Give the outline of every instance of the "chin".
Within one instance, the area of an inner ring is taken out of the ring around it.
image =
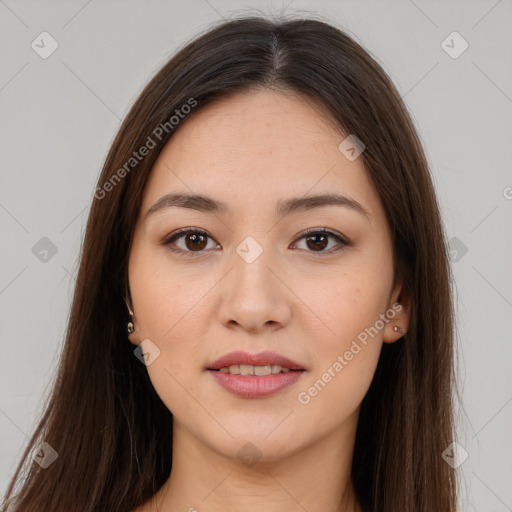
[[[205,439],[205,444],[209,445],[212,450],[229,459],[236,459],[244,465],[251,467],[256,463],[260,465],[267,463],[275,463],[286,459],[298,452],[308,444],[307,440],[301,440],[296,429],[293,425],[287,429],[279,427],[267,428],[267,422],[264,427],[252,424],[240,425],[236,428],[225,425],[233,437],[226,435],[220,437]]]

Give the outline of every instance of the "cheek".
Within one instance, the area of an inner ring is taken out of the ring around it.
[[[193,274],[188,266],[184,264],[183,269],[176,268],[176,264],[171,262],[168,255],[160,249],[151,248],[148,243],[142,248],[133,251],[130,260],[130,281],[136,314],[142,335],[149,338],[170,346],[173,339],[183,340],[185,345],[192,348],[195,342],[200,336],[204,321],[204,312],[202,306],[205,296],[214,283],[210,283],[207,272],[203,272],[198,268]]]
[[[313,331],[309,329],[307,338],[311,340],[310,353],[314,355],[315,360],[311,374],[298,391],[297,402],[304,412],[313,417],[324,417],[324,429],[333,428],[357,410],[371,383],[378,361],[382,345],[382,330],[372,331],[380,315],[384,312],[387,289],[376,285],[375,280],[354,275],[351,279],[347,278],[331,283],[330,287],[321,294],[313,295],[317,311],[321,311],[327,328],[322,329],[323,334],[315,336]]]
[[[204,358],[204,346],[200,343],[206,337],[205,326],[208,313],[205,309],[207,294],[215,283],[210,283],[206,272],[198,272],[196,276],[191,276],[190,268],[187,273],[172,269],[169,260],[163,251],[156,251],[151,247],[138,247],[133,249],[130,259],[130,283],[139,330],[142,338],[149,338],[158,348],[160,352],[158,356],[147,368],[149,376],[156,391],[170,411],[186,411],[190,406],[190,393],[195,394],[195,382],[203,370]]]
[[[310,348],[315,357],[315,372],[314,378],[321,378],[323,374],[325,382],[336,381],[334,387],[341,386],[348,392],[350,387],[355,389],[360,385],[369,384],[376,366],[382,345],[382,330],[377,328],[381,325],[376,323],[382,311],[383,296],[362,291],[357,286],[353,288],[345,288],[346,294],[334,293],[329,297],[324,295],[322,299],[324,305],[323,314],[328,328],[324,329],[322,336],[316,336],[310,331],[309,337],[315,345]],[[336,379],[328,377],[334,373],[336,374]],[[330,374],[325,375],[329,370]]]
[[[327,273],[318,272],[313,280],[298,280],[296,290],[301,290],[296,294],[306,298],[301,316],[312,319],[308,323],[311,331],[316,324],[316,333],[310,332],[311,339],[315,341],[315,351],[320,359],[325,355],[332,355],[333,350],[342,350],[368,328],[374,325],[386,308],[388,297],[391,287],[391,275],[392,271],[384,260],[380,265],[374,264],[370,261],[359,258],[360,262],[350,265],[344,265],[343,269],[329,269]]]
[[[190,393],[196,396],[195,382],[202,371],[204,347],[202,342],[207,334],[204,327],[208,325],[208,312],[204,310],[207,303],[207,293],[215,283],[208,280],[206,272],[198,272],[194,278],[189,270],[185,272],[174,270],[165,254],[150,248],[142,248],[138,251],[134,250],[130,258],[130,283],[139,330],[142,338],[149,338],[160,350],[159,356],[146,368],[155,390],[170,411],[184,416],[190,409]]]
[[[382,258],[380,262],[360,257],[358,262],[346,266],[338,273],[330,271],[328,276],[317,275],[316,287],[309,286],[307,305],[321,321],[313,320],[304,326],[308,333],[306,337],[312,344],[309,352],[314,355],[314,368],[309,379],[301,388],[302,395],[298,396],[299,403],[309,412],[316,411],[320,414],[326,407],[332,410],[331,419],[334,423],[341,420],[357,408],[364,397],[371,383],[378,361],[382,345],[382,325],[381,314],[385,313],[388,297],[391,287],[392,269],[388,260]]]

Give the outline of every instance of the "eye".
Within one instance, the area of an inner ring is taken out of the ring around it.
[[[180,247],[177,243],[178,249],[170,247],[168,248],[173,252],[189,255],[192,255],[197,252],[204,252],[203,250],[207,245],[207,239],[211,237],[205,231],[195,228],[184,228],[175,233],[172,234],[163,241],[163,245],[170,246],[178,240],[183,238],[184,247]]]
[[[169,247],[172,252],[188,255],[204,252],[208,244],[208,239],[213,240],[208,233],[197,228],[184,228],[168,236],[161,244]],[[353,245],[349,241],[342,236],[325,228],[321,229],[310,229],[303,233],[298,240],[305,239],[306,247],[313,250],[308,250],[308,252],[315,252],[323,254],[331,254],[340,250],[344,247]],[[329,244],[329,239],[334,240],[341,247],[331,247],[328,251],[324,250]],[[177,242],[183,239],[181,247]],[[219,248],[218,243],[214,248]],[[177,249],[172,247],[173,244]]]
[[[344,247],[353,245],[341,235],[324,228],[323,229],[313,228],[315,229],[310,229],[300,235],[299,240],[305,239],[306,247],[311,250],[307,252],[317,252],[323,254],[331,254],[340,250]],[[337,242],[339,247],[334,246],[328,250],[324,250],[329,244],[329,238],[330,238]]]

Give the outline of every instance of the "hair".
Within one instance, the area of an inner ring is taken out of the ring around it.
[[[161,488],[170,475],[172,455],[172,415],[154,390],[145,367],[135,356],[126,334],[128,315],[124,301],[129,253],[134,227],[140,211],[142,191],[158,155],[175,130],[171,118],[180,112],[178,129],[206,105],[231,93],[264,89],[296,94],[325,108],[342,133],[355,134],[364,144],[363,163],[383,205],[392,234],[395,283],[400,281],[410,301],[410,325],[406,334],[393,344],[384,344],[372,383],[361,404],[352,465],[352,480],[363,512],[451,512],[456,510],[457,492],[455,471],[440,455],[454,439],[453,387],[454,381],[454,315],[447,245],[428,162],[414,124],[395,86],[376,60],[344,31],[327,22],[310,17],[282,19],[251,15],[235,18],[213,25],[181,48],[149,81],[125,118],[105,160],[88,218],[65,338],[55,378],[42,415],[11,480],[3,502],[12,511],[94,511],[129,512],[144,503]],[[44,470],[29,455],[43,440],[56,450],[59,458]],[[136,164],[129,158],[151,139],[155,146]]]

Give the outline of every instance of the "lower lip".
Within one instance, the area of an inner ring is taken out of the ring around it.
[[[294,371],[264,376],[248,376],[236,375],[219,371],[209,370],[209,372],[224,389],[235,395],[247,398],[257,398],[271,395],[295,383],[302,375],[305,371]]]

